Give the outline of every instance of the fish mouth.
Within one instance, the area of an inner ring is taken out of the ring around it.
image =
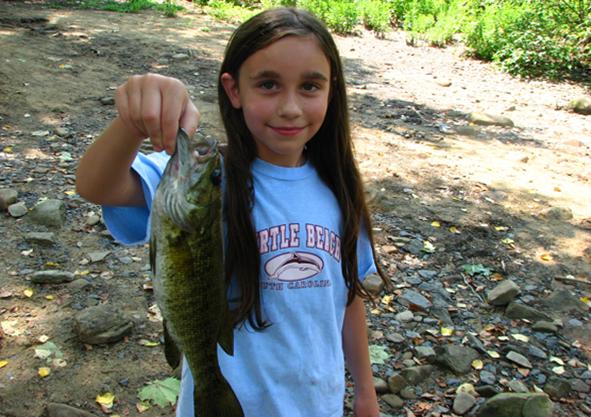
[[[323,270],[324,264],[321,258],[314,254],[306,252],[295,251],[281,254],[267,261],[264,268],[267,274],[271,280],[288,281],[286,282],[308,279],[318,274]]]

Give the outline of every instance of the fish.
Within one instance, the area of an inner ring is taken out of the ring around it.
[[[180,129],[176,138],[176,148],[166,166],[152,201],[150,227],[150,260],[155,299],[163,317],[166,360],[174,369],[179,365],[181,351],[195,380],[194,401],[194,417],[243,417],[243,410],[232,388],[223,375],[218,362],[217,344],[229,355],[233,355],[233,319],[228,305],[224,269],[224,252],[222,219],[221,158],[217,142],[203,138],[192,142],[184,130]]]

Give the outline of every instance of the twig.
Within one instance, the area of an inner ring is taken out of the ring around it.
[[[484,299],[478,294],[470,283],[469,283],[465,274],[461,273],[460,275],[461,275],[465,283],[470,289],[479,299],[483,304],[485,303]]]
[[[579,279],[572,277],[554,277],[554,279],[561,281],[572,282],[584,284],[591,285],[591,281],[580,279]]]

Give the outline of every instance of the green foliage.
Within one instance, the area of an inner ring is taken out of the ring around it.
[[[379,34],[382,34],[391,29],[391,14],[389,4],[379,0],[362,0],[359,4],[363,22],[366,28],[374,31]]]
[[[72,0],[67,0],[66,1],[56,2],[52,3],[52,6],[56,7],[73,7],[85,9],[92,9],[126,13],[136,13],[143,10],[152,9],[163,12],[167,16],[174,17],[178,11],[185,10],[182,6],[177,5],[174,0],[165,0],[161,4],[153,0],[127,0],[123,1],[119,0],[84,0],[80,1]]]
[[[208,2],[208,13],[218,19],[228,21],[240,23],[246,20],[251,16],[256,13],[256,11],[222,0],[214,0]]]
[[[163,380],[152,381],[138,392],[138,397],[141,401],[153,403],[163,408],[174,405],[176,402],[180,389],[180,380],[171,377]]]

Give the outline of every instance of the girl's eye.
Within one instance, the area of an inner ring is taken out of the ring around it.
[[[259,87],[265,90],[271,90],[276,87],[276,83],[273,81],[264,81],[259,84]]]
[[[319,89],[319,88],[316,84],[312,83],[305,83],[304,85],[303,83],[302,89],[307,92],[313,92]]]

